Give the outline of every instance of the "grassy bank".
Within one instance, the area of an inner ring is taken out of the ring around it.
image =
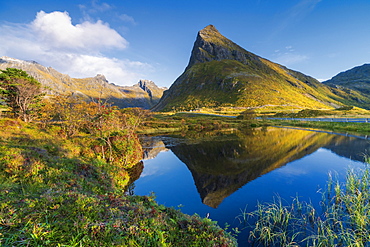
[[[370,123],[361,123],[339,122],[329,122],[307,121],[302,121],[280,120],[261,120],[260,123],[261,125],[278,126],[289,126],[305,128],[312,129],[318,129],[336,132],[341,133],[347,133],[356,134],[369,135],[370,131]]]
[[[215,115],[198,114],[190,113],[175,113],[171,114],[165,113],[156,113],[150,118],[145,120],[138,130],[137,130],[139,134],[152,134],[169,133],[176,132],[201,131],[208,131],[228,129],[239,128],[243,127],[246,123],[248,125],[251,123],[235,118],[223,117]]]
[[[285,205],[279,197],[271,203],[263,204],[259,204],[257,210],[253,212],[244,212],[238,217],[242,222],[247,223],[251,222],[249,239],[253,246],[360,246],[368,246],[370,242],[370,208],[369,204],[370,196],[369,167],[362,171],[349,171],[347,175],[346,182],[342,184],[335,180],[329,176],[326,190],[322,195],[322,200],[320,205],[313,205],[310,203],[300,201],[297,196],[290,205]]]
[[[191,131],[207,131],[249,128],[267,126],[279,126],[298,127],[310,129],[318,129],[341,133],[347,133],[368,135],[370,132],[370,124],[366,123],[336,122],[301,121],[287,120],[271,120],[263,119],[257,120],[252,118],[248,119],[241,117],[236,118],[222,117],[214,115],[207,115],[187,113],[177,113],[173,114],[157,113],[159,114],[154,114],[152,118],[145,120],[137,131],[140,134],[161,134],[177,132],[187,133]],[[256,114],[254,117],[259,115]]]
[[[182,214],[179,210],[158,205],[152,196],[130,196],[125,192],[128,184],[140,175],[142,164],[138,163],[134,150],[137,141],[128,142],[115,136],[111,143],[122,150],[126,150],[122,159],[105,151],[105,158],[100,150],[105,148],[104,144],[99,143],[99,139],[85,132],[77,132],[71,137],[65,137],[62,126],[54,125],[44,127],[12,119],[0,119],[0,246],[7,246],[236,246],[234,239],[210,219]],[[126,138],[132,140],[136,139],[135,135]],[[127,162],[114,162],[119,160]],[[113,141],[118,139],[119,143]],[[97,146],[102,148],[96,150]]]
[[[126,191],[128,185],[139,176],[142,169],[141,158],[136,134],[132,132],[111,130],[113,124],[121,129],[118,119],[119,113],[110,118],[105,117],[103,122],[89,122],[89,127],[81,121],[76,129],[72,120],[67,127],[57,123],[45,124],[26,123],[13,119],[0,119],[0,246],[236,246],[234,239],[210,219],[182,214],[179,210],[158,205],[152,196],[130,196]],[[165,114],[157,114],[144,120],[137,128],[137,133],[163,133],[176,131],[190,133],[207,133],[202,131],[220,130],[273,125],[296,126],[314,128],[323,128],[327,125],[336,124],[326,129],[338,131],[341,126],[343,131],[349,131],[349,125],[353,125],[352,129],[358,131],[360,124],[352,123],[269,121],[246,120],[213,116],[178,113],[173,115]],[[262,244],[263,230],[253,230],[252,240]],[[260,216],[265,211],[274,211],[270,208],[261,205]],[[277,212],[290,211],[278,203]],[[283,238],[292,243],[298,239],[287,235]],[[126,128],[130,122],[135,122],[125,113]],[[308,211],[311,207],[295,203]],[[279,225],[286,219],[281,217]],[[274,243],[282,240],[277,238]],[[363,129],[367,131],[365,123]],[[91,118],[96,121],[100,119]]]
[[[208,131],[232,128],[244,128],[279,125],[280,126],[291,126],[307,128],[314,128],[340,132],[356,132],[366,134],[370,129],[369,125],[365,123],[324,122],[311,121],[271,120],[264,119],[265,117],[290,118],[313,118],[317,117],[324,118],[370,118],[370,111],[351,106],[347,106],[336,109],[328,110],[294,109],[295,110],[279,109],[265,107],[252,109],[239,107],[239,108],[232,107],[230,108],[225,107],[215,108],[201,108],[191,112],[172,112],[154,113],[144,121],[142,126],[138,129],[138,133],[143,134],[149,134],[179,132],[187,132],[188,130],[203,131]],[[262,118],[257,121],[257,117]]]

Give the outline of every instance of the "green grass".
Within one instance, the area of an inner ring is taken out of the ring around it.
[[[221,117],[217,116],[199,114],[185,113],[175,113],[171,114],[163,113],[156,113],[153,118],[145,120],[137,131],[140,134],[153,134],[168,133],[181,132],[184,134],[190,131],[198,131],[196,132],[206,131],[236,129],[267,126],[277,126],[300,127],[310,129],[318,129],[342,133],[363,134],[368,135],[370,131],[370,125],[366,123],[336,122],[303,121],[285,120],[274,120],[260,119],[262,120],[251,119],[243,120],[243,116],[236,118]],[[353,117],[365,117],[368,115],[346,115]],[[353,114],[352,110],[348,112],[340,110],[339,112],[347,114]],[[256,116],[261,115],[260,112],[256,111]],[[211,112],[209,113],[219,114],[219,112]],[[345,117],[341,115],[335,115],[338,117]],[[367,113],[367,111],[360,111],[363,113]],[[227,112],[222,112],[226,115],[227,115]]]
[[[317,129],[331,131],[340,133],[359,134],[368,135],[370,132],[370,123],[361,123],[339,122],[330,122],[308,121],[302,121],[282,120],[263,120],[259,123],[272,126],[287,126],[300,127],[310,129]]]
[[[248,227],[250,230],[249,241],[255,246],[367,246],[370,242],[370,182],[369,178],[370,174],[370,170],[368,166],[364,170],[358,171],[349,170],[347,175],[345,183],[341,184],[330,176],[327,183],[327,189],[322,195],[322,200],[320,204],[322,210],[315,209],[315,206],[310,203],[301,202],[297,196],[290,205],[285,205],[280,198],[275,199],[272,203],[259,204],[256,211],[250,212],[243,210],[239,217],[242,223],[254,222]]]
[[[183,214],[178,210],[156,204],[154,196],[130,196],[125,192],[130,181],[139,176],[143,165],[130,163],[123,166],[116,163],[108,163],[93,151],[94,138],[84,133],[78,133],[72,139],[60,136],[60,126],[51,126],[46,129],[40,128],[35,124],[28,124],[12,119],[0,119],[0,246],[141,246],[229,246],[236,246],[235,240],[223,229],[210,219]]]
[[[275,113],[274,117],[300,118],[306,118],[325,117],[329,117],[327,118],[334,117],[334,118],[341,117],[364,117],[369,116],[369,111],[361,108],[350,106],[345,106],[336,109],[330,110],[323,110],[305,109],[298,111],[284,111]]]
[[[140,173],[140,167],[133,164],[123,167],[106,161],[93,151],[94,138],[80,131],[72,138],[67,138],[60,134],[61,128],[55,125],[44,128],[12,119],[0,119],[0,246],[236,246],[235,240],[212,220],[183,214],[178,210],[158,205],[153,196],[127,196],[125,190],[130,181]],[[312,246],[329,246],[340,241],[350,247],[353,241],[363,244],[365,240],[354,234],[360,232],[362,237],[368,235],[367,208],[362,207],[368,199],[367,182],[368,172],[364,172],[362,177],[354,173],[350,174],[346,185],[341,185],[334,182],[329,183],[324,202],[326,213],[317,223],[310,223],[319,216],[311,205],[295,200],[292,207],[287,207],[278,199],[272,204],[260,205],[256,213],[244,213],[242,217],[258,217],[258,228],[253,229],[250,240],[262,245],[275,244],[294,245],[303,241],[311,241]],[[144,124],[141,131],[159,128],[177,129],[204,138],[200,133],[211,133],[204,131],[240,128],[251,123],[250,121],[213,116],[186,114],[158,114]],[[333,216],[351,212],[351,216],[345,215],[337,225],[343,224],[347,227],[344,233],[332,233],[335,229],[328,228],[328,222],[333,222]],[[313,224],[307,228],[303,238],[300,227],[302,222]],[[268,122],[252,120],[256,126],[278,123],[274,121]],[[329,234],[342,234],[331,238],[323,238]],[[307,239],[308,233],[318,231],[314,236]],[[305,215],[305,222],[297,217]],[[292,124],[288,121],[279,124]],[[348,129],[348,123],[335,123],[346,125]],[[357,130],[358,124],[353,124]]]
[[[168,133],[179,132],[186,133],[192,131],[200,132],[205,131],[222,130],[241,127],[245,125],[246,122],[238,119],[207,115],[199,114],[184,113],[168,114],[162,113],[158,113],[154,115],[152,119],[145,120],[137,131],[140,134],[151,134]]]

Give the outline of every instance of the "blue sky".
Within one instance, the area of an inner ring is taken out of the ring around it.
[[[90,77],[103,73],[110,82],[120,85],[133,85],[140,79],[149,79],[161,86],[170,86],[186,67],[197,32],[211,23],[225,36],[249,51],[268,59],[321,80],[330,78],[338,73],[359,65],[370,62],[370,1],[360,0],[345,1],[329,0],[188,0],[66,0],[62,1],[42,0],[20,0],[14,1],[0,0],[0,56],[7,56],[20,59],[37,61],[45,66],[50,66],[73,77]]]

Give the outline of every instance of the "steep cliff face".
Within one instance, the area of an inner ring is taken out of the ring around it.
[[[153,81],[147,80],[140,80],[137,85],[148,94],[149,97],[152,104],[153,105],[157,104],[162,96],[164,91],[168,89],[165,87],[158,87]]]
[[[21,69],[25,71],[36,79],[45,87],[44,92],[50,95],[68,95],[73,94],[86,99],[95,98],[108,99],[116,105],[120,107],[140,107],[148,109],[157,103],[162,95],[165,88],[160,88],[156,86],[154,82],[143,80],[139,81],[138,84],[128,87],[118,86],[108,82],[104,75],[97,74],[97,76],[89,78],[71,78],[69,75],[63,74],[50,67],[43,66],[33,61],[27,61],[6,57],[0,57],[0,70],[4,69],[8,67]]]
[[[248,64],[256,63],[257,66],[264,66],[259,57],[247,51],[236,44],[219,33],[217,29],[212,25],[210,25],[199,31],[196,40],[194,44],[189,63],[186,69],[190,68],[194,65],[198,63],[203,63],[215,60],[219,61],[227,59],[231,60],[235,60],[247,65]]]
[[[356,93],[352,95],[339,89],[326,86],[313,78],[270,61],[247,51],[219,33],[214,26],[210,25],[199,31],[193,47],[189,63],[185,70],[165,93],[159,103],[152,109],[157,111],[184,110],[190,110],[202,107],[262,107],[266,105],[280,107],[322,109],[334,108],[353,101],[355,97],[363,97]]]

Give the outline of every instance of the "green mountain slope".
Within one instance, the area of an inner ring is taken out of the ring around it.
[[[343,105],[356,103],[361,107],[364,103],[369,102],[367,98],[355,91],[346,91],[333,87],[328,87],[311,77],[272,62],[247,51],[230,40],[220,34],[214,26],[209,25],[198,33],[189,63],[184,72],[163,95],[159,103],[152,109],[156,111],[185,110],[191,110],[202,107],[261,107],[265,106],[296,109],[308,108],[315,109],[329,109],[339,107]]]
[[[348,88],[350,89],[359,91],[368,95],[370,95],[370,64],[363,64],[365,65],[358,66],[346,71],[340,73],[335,76],[329,80],[322,83],[329,85],[341,88],[342,87]]]

